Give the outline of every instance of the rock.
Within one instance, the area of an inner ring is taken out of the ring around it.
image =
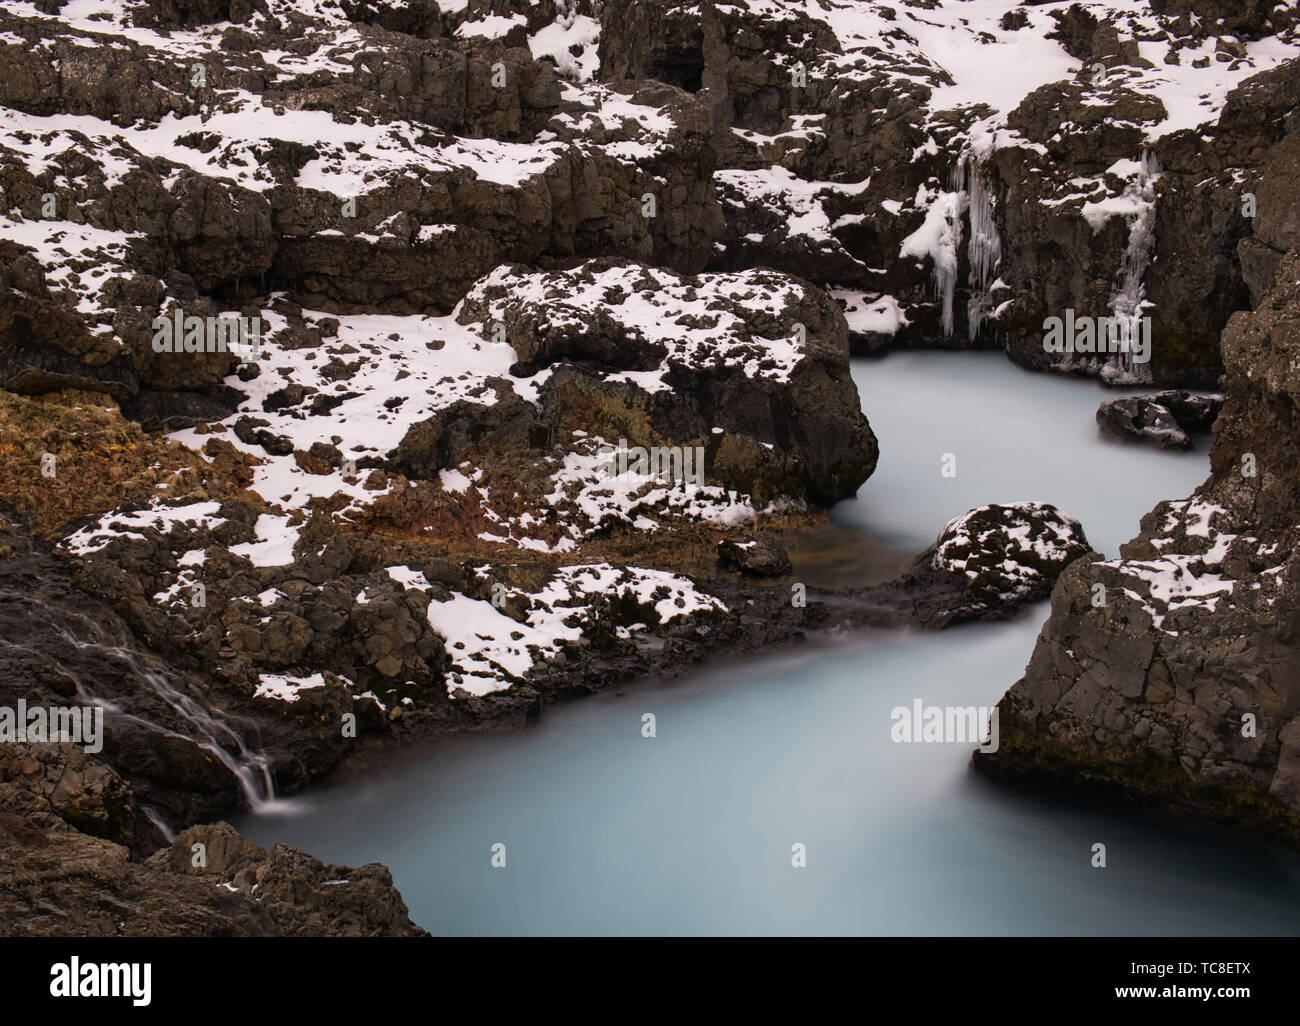
[[[263,5],[252,0],[149,0],[149,11],[157,21],[166,24],[186,25],[207,24],[227,21],[237,23],[245,22],[252,14],[255,6],[263,10]]]
[[[1222,406],[1222,398],[1213,396],[1195,396],[1185,391],[1171,391],[1148,396],[1129,396],[1103,401],[1099,406],[1096,417],[1100,430],[1114,437],[1150,441],[1164,447],[1183,449],[1191,449],[1190,431],[1209,431]]]
[[[1067,569],[1052,595],[1052,609],[1025,674],[1000,702],[1001,746],[997,753],[976,755],[976,767],[990,771],[1116,785],[1131,795],[1156,799],[1168,807],[1300,836],[1300,794],[1295,716],[1300,676],[1295,628],[1298,599],[1294,579],[1285,571],[1300,547],[1300,450],[1300,375],[1300,248],[1286,255],[1256,311],[1234,314],[1223,334],[1225,401],[1214,428],[1210,477],[1189,499],[1163,502],[1142,519],[1142,532],[1112,561],[1093,556]]]
[[[1277,267],[1285,253],[1300,245],[1300,134],[1290,134],[1270,149],[1268,158],[1260,169],[1256,196],[1257,212],[1252,222],[1253,233],[1238,242],[1242,275],[1249,290],[1252,305],[1258,306],[1271,281]]]
[[[830,297],[798,279],[757,270],[738,275],[683,276],[633,263],[601,259],[567,272],[531,272],[519,267],[500,269],[478,283],[457,312],[461,324],[504,323],[507,339],[521,357],[520,376],[553,368],[541,390],[541,415],[562,436],[577,427],[614,445],[621,437],[629,447],[698,447],[704,449],[704,480],[767,501],[780,494],[825,504],[853,494],[874,468],[878,450],[849,374],[847,328],[843,313]],[[625,371],[648,372],[673,387],[643,386]],[[507,428],[517,434],[524,421],[512,413]]]
[[[832,600],[837,615],[826,619],[847,625],[939,629],[966,622],[1009,619],[1027,604],[1047,598],[1055,582],[1071,565],[1092,553],[1080,523],[1050,503],[1022,502],[978,507],[949,522],[936,540],[899,575],[883,583],[835,594]]]
[[[784,548],[770,538],[759,537],[740,541],[724,539],[718,543],[718,561],[720,566],[756,577],[780,577],[791,572],[791,562]]]
[[[362,867],[327,866],[290,845],[278,845],[268,851],[246,841],[225,823],[191,828],[179,834],[171,845],[143,863],[131,860],[125,847],[74,830],[28,794],[0,782],[0,918],[7,936],[154,937],[199,936],[428,936],[413,923],[387,869],[377,863]]]
[[[217,387],[207,394],[181,391],[165,392],[143,389],[122,403],[123,412],[147,431],[162,430],[177,430],[224,419],[235,412],[241,396],[229,388]]]
[[[1050,503],[1023,502],[978,507],[949,522],[931,547],[919,556],[912,570],[889,588],[915,590],[934,587],[936,580],[943,582],[933,593],[924,594],[920,622],[927,627],[970,620],[1001,618],[1024,603],[1041,600],[1049,594],[1057,577],[1072,563],[1091,551],[1080,523]]]

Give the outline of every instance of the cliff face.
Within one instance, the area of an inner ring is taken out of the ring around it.
[[[1300,606],[1297,593],[1300,526],[1300,248],[1283,256],[1255,311],[1235,313],[1221,337],[1227,402],[1215,428],[1210,477],[1190,499],[1162,502],[1143,519],[1141,535],[1123,547],[1118,560],[1083,559],[1062,575],[1053,595],[1051,612],[1026,672],[1000,703],[1002,742],[997,754],[976,754],[976,766],[990,770],[1109,782],[1187,810],[1261,821],[1300,837]]]

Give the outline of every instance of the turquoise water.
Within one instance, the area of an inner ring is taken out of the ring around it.
[[[970,744],[894,744],[890,711],[920,698],[926,705],[993,705],[1023,670],[1047,608],[1041,604],[1011,623],[967,626],[935,634],[907,632],[832,637],[742,661],[728,662],[671,683],[648,681],[549,710],[539,725],[516,734],[458,738],[425,753],[407,753],[382,775],[314,789],[294,803],[297,815],[247,816],[236,825],[259,844],[290,840],[328,862],[388,864],[415,920],[437,934],[1090,934],[1113,935],[1297,933],[1300,927],[1300,856],[1220,831],[1176,823],[1140,806],[1007,789],[970,771]],[[1208,471],[1206,445],[1187,455],[1100,441],[1092,415],[1104,392],[1089,383],[1027,375],[994,354],[912,353],[855,365],[855,376],[883,451],[879,472],[835,517],[917,550],[931,540],[948,518],[982,502],[1036,499],[1055,502],[1081,519],[1095,546],[1112,553],[1157,498],[1187,495]],[[957,455],[957,477],[938,474],[944,452]],[[642,715],[655,713],[656,737],[641,737]],[[1106,845],[1107,868],[1092,868],[1093,845]],[[491,866],[496,844],[505,844],[505,868]],[[806,866],[792,866],[793,845],[804,845]]]

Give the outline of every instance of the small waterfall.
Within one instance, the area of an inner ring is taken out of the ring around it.
[[[157,810],[149,806],[141,805],[140,810],[159,831],[168,844],[175,838],[175,833],[161,817]]]
[[[237,779],[247,802],[253,811],[264,811],[274,800],[274,787],[269,758],[262,752],[252,750],[232,723],[229,714],[210,710],[179,690],[162,674],[146,665],[135,651],[118,646],[105,646],[92,642],[83,642],[64,632],[65,639],[80,648],[92,648],[125,662],[137,677],[144,681],[155,696],[161,699],[190,726],[190,733],[160,726],[130,713],[89,693],[81,694],[83,688],[78,681],[79,699],[100,704],[120,717],[151,729],[181,737],[213,756]]]
[[[1145,308],[1150,305],[1147,300],[1143,280],[1152,257],[1156,209],[1155,182],[1161,171],[1157,158],[1148,151],[1143,151],[1136,175],[1126,188],[1124,195],[1134,201],[1136,212],[1129,216],[1129,240],[1118,271],[1116,285],[1110,301],[1111,312],[1116,321],[1123,350],[1102,368],[1102,379],[1119,383],[1145,383],[1151,380],[1149,365],[1135,363],[1127,341],[1138,337]]]
[[[168,705],[185,729],[164,726],[124,710],[118,703],[96,694],[84,678],[94,676],[60,660],[62,669],[76,682],[78,702],[102,707],[106,713],[155,731],[180,737],[213,756],[236,778],[250,808],[262,812],[276,801],[269,757],[247,743],[234,716],[208,707],[178,689],[163,673],[147,664],[140,654],[127,646],[129,639],[124,629],[110,630],[114,625],[101,623],[73,609],[52,606],[34,596],[5,589],[0,592],[0,601],[11,602],[21,609],[26,622],[31,625],[26,640],[38,633],[58,636],[74,650],[87,653],[97,660],[109,660],[125,665],[150,693]],[[49,653],[9,638],[0,638],[0,648],[48,659]]]
[[[991,289],[994,273],[1001,259],[1001,245],[995,219],[995,201],[993,193],[982,172],[982,166],[978,159],[971,158],[963,163],[967,170],[969,205],[970,237],[968,248],[969,269],[968,274],[968,339],[974,343],[982,322],[992,309]]]

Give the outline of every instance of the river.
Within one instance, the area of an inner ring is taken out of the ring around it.
[[[672,683],[649,681],[549,709],[540,724],[516,734],[456,738],[430,752],[405,754],[381,775],[315,788],[288,805],[294,814],[244,816],[236,826],[259,844],[290,840],[328,862],[388,864],[416,922],[438,935],[686,934],[1089,935],[1295,934],[1300,927],[1300,856],[1279,847],[1114,800],[1005,788],[970,771],[970,744],[895,744],[890,739],[891,709],[913,703],[992,706],[1022,673],[1047,610],[1041,603],[1009,623],[965,626],[937,633],[885,632],[828,638],[742,661],[724,661]],[[1090,382],[1027,374],[996,354],[920,352],[854,362],[854,376],[882,450],[879,468],[855,499],[835,507],[833,519],[913,552],[930,543],[949,517],[988,501],[1052,501],[1081,520],[1093,546],[1113,556],[1157,499],[1185,497],[1208,473],[1208,438],[1187,454],[1106,442],[1096,433],[1095,406],[1110,393]],[[656,737],[641,737],[642,714],[655,713]],[[1106,868],[1092,866],[1095,844],[1106,845]],[[941,475],[946,453],[955,457],[956,476]],[[504,845],[505,868],[491,865],[496,844]],[[793,866],[795,845],[803,845],[806,866]]]

